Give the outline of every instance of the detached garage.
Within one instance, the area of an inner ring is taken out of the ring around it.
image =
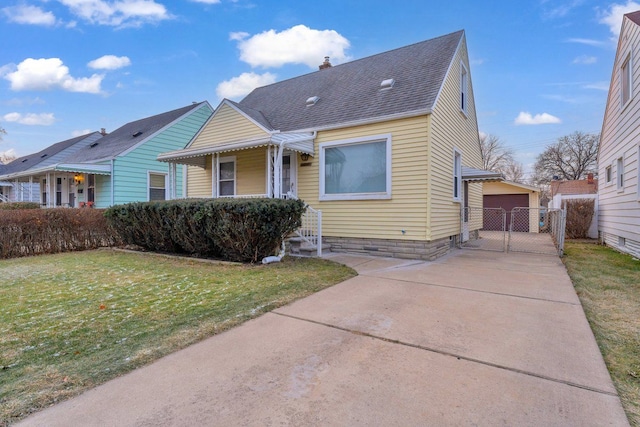
[[[529,216],[529,224],[526,224],[526,218],[524,224],[518,224],[517,228],[519,231],[538,232],[539,224],[539,199],[540,193],[538,189],[528,185],[507,181],[501,182],[488,182],[483,184],[483,202],[484,208],[502,208],[507,212],[506,221],[506,228],[509,230],[511,219],[510,211],[515,207],[534,208]],[[484,224],[483,229],[488,230],[497,225],[493,224]]]

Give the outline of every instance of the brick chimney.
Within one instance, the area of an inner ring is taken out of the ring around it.
[[[587,178],[587,183],[590,184],[594,184],[594,177],[593,173],[588,173]]]
[[[329,56],[325,56],[324,58],[324,62],[319,66],[319,70],[327,69],[328,68],[332,67],[332,65],[329,60]]]

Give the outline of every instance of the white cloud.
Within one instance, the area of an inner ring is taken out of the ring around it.
[[[13,122],[26,125],[36,125],[47,126],[51,125],[55,122],[55,118],[53,113],[38,113],[40,114],[32,113],[22,114],[20,113],[14,112],[3,115],[3,119],[7,122]]]
[[[312,68],[316,68],[322,63],[325,56],[329,56],[334,64],[343,62],[349,58],[345,52],[351,45],[347,39],[334,30],[319,30],[311,29],[303,25],[298,25],[278,33],[274,30],[269,30],[248,38],[247,33],[232,33],[230,36],[232,40],[237,40],[240,51],[240,59],[254,67],[278,67],[288,64],[305,64]]]
[[[57,88],[72,92],[97,93],[101,93],[101,85],[104,75],[95,74],[90,77],[82,78],[74,78],[69,73],[69,68],[58,58],[43,58],[39,59],[27,58],[15,67],[15,71],[3,73],[3,77],[11,82],[11,89],[15,91],[28,90],[49,90]]]
[[[123,56],[119,57],[112,55],[105,55],[97,59],[91,61],[87,64],[89,68],[98,69],[113,70],[125,67],[131,65],[131,61],[127,56]]]
[[[246,32],[233,32],[229,34],[229,40],[241,41],[249,36],[250,34]]]
[[[17,154],[15,150],[16,149],[11,149],[4,151],[0,151],[0,164],[5,163],[7,163],[17,158]]]
[[[16,6],[8,7],[1,9],[10,22],[33,25],[51,26],[56,23],[56,18],[52,12],[47,12],[36,6],[26,5],[18,5]]]
[[[601,82],[597,82],[586,84],[582,88],[588,89],[592,89],[605,91],[609,91],[609,82],[605,81],[599,81]]]
[[[250,73],[244,73],[227,81],[224,81],[217,86],[216,93],[219,98],[223,98],[236,99],[248,94],[255,88],[274,83],[276,80],[276,75],[271,73],[257,74],[252,72]]]
[[[92,132],[92,130],[90,129],[84,129],[82,130],[75,130],[71,132],[72,137],[76,137],[86,135]]]
[[[601,41],[597,40],[581,38],[571,38],[566,40],[567,42],[572,43],[584,44],[587,45],[597,47],[605,45],[605,43]]]
[[[95,24],[122,27],[138,27],[146,23],[156,23],[173,17],[167,10],[164,5],[157,3],[153,0],[119,0],[115,1],[105,0],[60,0],[58,1],[68,7],[72,13],[88,22]]]
[[[193,2],[207,4],[219,4],[220,2],[220,0],[190,0]]]
[[[599,22],[608,26],[612,34],[617,41],[620,31],[624,14],[636,11],[640,8],[640,4],[634,1],[628,0],[626,4],[612,4],[609,9],[603,13],[599,21]]]
[[[597,62],[597,58],[593,56],[583,55],[577,57],[573,60],[573,64],[582,64],[587,65],[594,64]]]
[[[551,124],[555,124],[562,123],[560,119],[554,116],[547,113],[537,114],[534,117],[531,113],[525,112],[520,112],[518,116],[513,123],[516,125],[530,125]]]

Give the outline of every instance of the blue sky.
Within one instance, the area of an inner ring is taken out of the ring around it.
[[[3,0],[0,7],[0,124],[7,132],[0,144],[0,151],[22,156],[88,131],[112,130],[128,122],[204,100],[216,107],[223,97],[238,100],[252,88],[317,70],[326,54],[334,65],[464,29],[467,38],[480,132],[494,134],[517,152],[517,159],[528,168],[546,145],[574,131],[600,132],[622,14],[640,9],[640,4],[631,1],[549,0],[479,2],[475,0],[438,2],[427,0],[405,1],[177,0]]]

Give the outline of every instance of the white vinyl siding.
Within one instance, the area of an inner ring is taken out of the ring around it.
[[[601,135],[598,159],[600,176],[606,178],[607,169],[611,169],[612,178],[610,184],[601,186],[598,190],[598,228],[602,239],[606,244],[625,252],[640,256],[640,206],[637,188],[640,184],[638,165],[640,161],[640,154],[638,144],[640,140],[640,103],[633,86],[640,77],[640,72],[635,60],[640,51],[640,26],[624,17],[610,83]],[[620,108],[624,99],[623,88],[628,85],[629,97],[624,108]],[[622,79],[628,69],[628,82],[623,84]],[[620,179],[617,166],[621,158]],[[624,246],[620,246],[620,237],[624,238]]]

